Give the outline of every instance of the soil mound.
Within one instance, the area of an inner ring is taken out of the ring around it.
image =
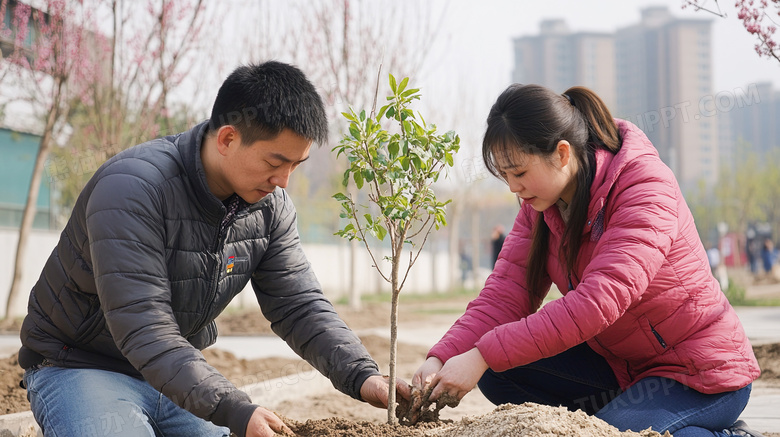
[[[672,437],[667,431],[663,435],[651,430],[622,432],[603,421],[580,411],[572,413],[563,407],[552,407],[529,403],[521,405],[501,405],[491,413],[479,416],[469,416],[456,423],[419,423],[413,427],[407,426],[382,424],[364,421],[354,421],[337,417],[317,420],[309,420],[303,423],[284,418],[285,423],[292,429],[296,436],[363,437],[368,436],[391,437],[447,437],[451,436],[470,437],[565,437],[581,435],[592,437]]]
[[[597,418],[580,411],[572,412],[563,407],[552,407],[530,403],[519,405],[513,405],[507,404],[499,406],[491,413],[477,417],[467,416],[458,423],[438,429],[424,435],[440,437],[450,436],[469,437],[556,437],[586,435],[590,437],[662,437],[658,432],[647,430],[636,432],[629,431],[621,432],[616,428]],[[671,437],[667,431],[663,436]]]

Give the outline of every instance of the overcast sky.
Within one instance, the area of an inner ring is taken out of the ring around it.
[[[480,137],[485,116],[498,94],[510,83],[514,60],[511,41],[515,37],[539,34],[539,21],[557,18],[564,19],[572,32],[590,31],[611,33],[618,29],[640,23],[640,9],[652,6],[667,6],[674,17],[710,20],[712,24],[713,75],[712,92],[742,90],[754,83],[770,81],[780,91],[780,62],[774,59],[760,58],[754,50],[755,37],[747,33],[736,16],[732,0],[718,2],[728,17],[720,18],[704,11],[682,10],[682,0],[488,0],[481,1],[451,0],[446,7],[446,19],[416,85],[423,87],[423,100],[427,110],[435,111],[437,119],[448,118],[460,111],[450,127],[472,137],[472,142]],[[706,5],[717,8],[714,0],[707,0]]]
[[[666,5],[675,17],[712,20],[713,76],[713,86],[715,91],[731,89],[759,81],[771,81],[780,89],[780,62],[774,59],[759,58],[753,48],[756,40],[754,36],[747,33],[737,18],[733,0],[715,2],[710,0],[705,3],[713,8],[720,4],[721,9],[727,14],[727,18],[720,18],[703,11],[696,12],[689,8],[685,10],[681,9],[682,0],[548,0],[540,1],[494,0],[476,1],[454,0],[448,6],[448,19],[436,44],[445,44],[449,46],[446,50],[468,59],[481,75],[509,80],[513,63],[511,41],[513,37],[538,34],[539,22],[544,19],[563,18],[573,32],[587,31],[610,32],[640,22],[640,9],[650,6]]]

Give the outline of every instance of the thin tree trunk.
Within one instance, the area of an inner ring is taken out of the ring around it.
[[[13,276],[6,307],[5,318],[14,318],[25,314],[16,310],[20,298],[23,262],[26,252],[27,241],[31,230],[36,212],[36,206],[45,162],[49,152],[52,139],[52,133],[60,112],[60,104],[63,82],[61,78],[56,78],[55,93],[53,104],[49,112],[37,155],[26,203],[20,228],[14,264]]]
[[[405,235],[401,235],[394,251],[393,258],[391,276],[392,293],[391,308],[391,327],[389,377],[388,407],[387,424],[396,424],[396,376],[398,317],[398,304],[400,295],[399,282],[399,269]]]

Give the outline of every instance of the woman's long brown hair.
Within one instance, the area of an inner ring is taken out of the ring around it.
[[[566,272],[571,276],[582,244],[582,235],[587,219],[591,187],[595,173],[595,151],[601,148],[617,154],[621,145],[619,130],[604,102],[592,91],[584,87],[572,87],[563,94],[558,94],[540,85],[523,85],[515,84],[507,88],[499,97],[489,113],[482,149],[483,159],[490,172],[501,179],[496,163],[496,157],[509,162],[524,154],[535,154],[549,161],[560,140],[567,140],[571,146],[572,153],[578,164],[575,193],[569,207],[571,213],[559,249],[565,263]],[[526,270],[526,283],[531,299],[531,308],[538,309],[544,295],[543,283],[547,271],[546,262],[548,256],[549,230],[541,211],[533,231],[533,237]]]

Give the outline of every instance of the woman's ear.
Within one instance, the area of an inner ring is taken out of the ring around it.
[[[557,148],[556,152],[561,168],[566,167],[569,163],[572,158],[572,153],[571,146],[569,142],[565,140],[560,140],[557,144]]]

